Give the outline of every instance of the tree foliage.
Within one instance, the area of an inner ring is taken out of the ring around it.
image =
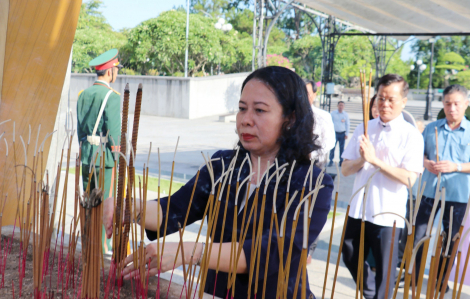
[[[120,48],[124,46],[126,42],[125,34],[113,31],[110,25],[107,23],[105,18],[99,10],[100,6],[102,5],[102,1],[98,0],[92,0],[82,4],[79,16],[75,38],[73,44],[73,63],[72,68],[73,72],[88,72],[92,71],[88,65],[89,61],[106,51],[113,48]]]
[[[437,38],[434,47],[434,51],[433,64],[434,68],[432,84],[433,88],[445,88],[448,84],[456,83],[465,84],[465,79],[469,75],[460,73],[466,70],[470,64],[470,37],[466,36],[454,36],[450,37],[443,37]],[[420,59],[428,66],[425,71],[421,73],[420,88],[427,88],[429,84],[429,79],[431,51],[431,43],[427,40],[417,40],[412,46],[412,52],[416,55],[416,59]],[[417,70],[410,72],[409,81],[413,82],[417,82]],[[454,76],[452,70],[458,71],[457,75]]]
[[[321,40],[319,36],[307,35],[303,37],[294,41],[291,45],[288,55],[291,59],[294,67],[297,73],[304,78],[313,79],[315,77],[319,79],[320,78],[321,70],[322,49]]]
[[[161,73],[172,75],[184,72],[186,41],[186,14],[181,11],[166,11],[156,18],[145,21],[136,27],[130,30],[125,51],[129,57],[129,66],[146,75],[147,70],[156,68]],[[188,67],[190,76],[209,70],[211,65],[216,67],[220,64],[228,69],[238,62],[247,63],[248,50],[251,46],[251,42],[234,30],[224,32],[215,28],[213,19],[199,14],[190,14],[190,20],[188,46]]]
[[[182,76],[184,72],[186,41],[186,12],[184,6],[167,11],[132,28],[114,32],[100,12],[102,0],[92,0],[83,4],[74,43],[73,60],[74,72],[89,72],[88,61],[110,48],[118,48],[127,74]],[[253,2],[249,0],[191,0],[188,52],[188,68],[190,76],[204,76],[212,71],[226,73],[246,72],[252,70],[253,54]],[[316,24],[321,26],[322,18],[291,7],[285,10],[273,28],[269,37],[267,51],[270,56],[289,63],[301,77],[308,79],[321,80],[323,51],[322,43]],[[367,37],[351,36],[342,36],[336,46],[333,73],[334,83],[355,86],[360,68],[375,68],[375,56],[370,42]],[[405,62],[400,59],[400,50],[391,58],[391,52],[387,53],[388,66],[387,71],[410,77],[410,62]],[[219,18],[223,18],[234,27],[231,31],[225,32],[214,27]],[[286,5],[282,0],[271,0],[267,8],[268,17],[274,14],[274,8]],[[451,50],[462,56],[467,65],[470,61],[470,55],[464,55],[459,47],[455,47]],[[416,46],[424,57],[427,50],[424,43]],[[470,43],[462,40],[459,45],[465,47],[467,52]],[[264,24],[264,31],[273,19],[267,18]],[[445,62],[453,59],[438,58]],[[465,76],[460,74],[455,80]],[[259,40],[255,39],[256,46]]]

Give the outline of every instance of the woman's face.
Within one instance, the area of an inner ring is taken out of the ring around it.
[[[283,116],[283,110],[281,105],[278,101],[276,95],[262,82],[256,79],[252,79],[244,86],[239,103],[239,111],[236,118],[236,126],[238,135],[243,147],[251,153],[258,156],[271,155],[276,155],[280,147],[277,141],[281,134],[281,130],[283,123],[287,120]]]
[[[374,101],[373,106],[371,108],[372,115],[374,119],[378,118],[380,114],[377,106],[377,101]]]

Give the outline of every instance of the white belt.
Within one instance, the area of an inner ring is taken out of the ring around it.
[[[111,89],[106,95],[100,109],[93,131],[91,136],[87,136],[87,141],[92,145],[100,146],[100,143],[107,143],[107,139],[106,137],[96,136],[96,134],[97,128],[101,118],[108,99],[110,95],[113,91]]]

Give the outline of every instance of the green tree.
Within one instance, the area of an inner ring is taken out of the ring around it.
[[[386,73],[392,73],[397,74],[405,78],[409,76],[411,70],[409,66],[413,63],[410,61],[406,61],[406,62],[401,59],[401,55],[403,48],[402,46],[398,51],[392,55],[391,57],[392,53],[388,52],[386,56],[388,63],[387,70],[386,68]]]
[[[438,60],[436,64],[436,69],[441,69],[445,70],[443,75],[444,79],[444,87],[448,86],[450,80],[455,80],[457,75],[458,71],[463,71],[465,68],[465,61],[463,57],[458,54],[454,52],[448,52],[441,56]]]
[[[360,36],[342,36],[335,49],[334,70],[334,80],[338,83],[345,83],[352,87],[358,87],[359,83],[359,71],[364,69],[368,73],[371,68],[373,72],[373,77],[375,77],[376,71],[376,59],[372,45],[368,38]],[[385,73],[393,73],[398,74],[406,78],[410,71],[409,63],[405,62],[401,59],[401,54],[402,48],[396,51],[387,51],[385,57],[385,64],[386,66]],[[393,41],[388,41],[387,49],[393,49],[397,44]]]
[[[227,72],[234,72],[251,71],[252,67],[253,49],[253,19],[254,15],[252,10],[244,8],[245,9],[240,9],[230,8],[225,14],[227,20],[239,34],[236,48],[237,52],[237,59],[234,65],[228,67]],[[286,43],[286,37],[284,32],[277,27],[274,27],[269,37],[267,52],[269,54],[283,55],[289,50],[289,46]]]
[[[107,23],[105,18],[99,10],[102,5],[102,1],[98,0],[92,0],[82,4],[73,45],[73,55],[72,59],[73,63],[72,68],[73,72],[91,72],[92,70],[88,65],[89,61],[106,51],[113,48],[120,48],[126,43],[125,34],[113,31],[112,27]]]
[[[196,13],[213,18],[216,20],[224,15],[224,13],[227,9],[230,2],[227,0],[191,0],[190,2],[191,12]]]
[[[171,75],[184,72],[186,19],[185,13],[173,10],[162,13],[157,17],[143,22],[129,31],[126,49],[129,54],[129,62],[131,67],[146,75],[147,70],[156,68],[159,73],[164,73]],[[231,65],[237,61],[237,39],[238,33],[235,29],[226,33],[214,27],[214,20],[198,14],[190,14],[188,70],[190,76],[202,72],[207,72],[207,67],[211,64]]]
[[[446,53],[453,52],[461,56],[464,60],[464,65],[470,65],[470,37],[466,36],[454,36],[450,37],[441,37],[437,38],[434,47],[434,51],[433,66],[445,64],[445,58]],[[412,46],[412,52],[416,55],[417,59],[421,59],[428,67],[421,75],[421,79],[420,88],[427,88],[429,83],[429,74],[431,50],[431,43],[427,40],[417,40]],[[446,68],[435,68],[433,75],[433,79],[432,86],[435,88],[442,88],[446,86]],[[415,71],[410,74],[410,80],[416,82],[417,72]],[[464,75],[460,75],[461,78]]]
[[[375,66],[375,59],[371,45],[367,37],[357,36],[345,36],[340,38],[335,48],[334,69],[334,73],[333,78],[336,83],[348,85],[352,87],[358,87],[359,79],[359,69],[368,69],[371,67]]]
[[[310,79],[321,80],[319,73],[316,77],[315,75],[318,70],[321,72],[322,46],[320,38],[317,34],[316,36],[307,35],[301,38],[296,40],[291,44],[288,55],[291,59],[294,67],[296,71],[301,77]]]
[[[466,70],[464,71],[458,72],[455,77],[455,83],[465,86],[468,89],[470,89],[470,70]]]

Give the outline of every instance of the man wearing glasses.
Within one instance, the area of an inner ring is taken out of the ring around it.
[[[113,146],[112,139],[117,147],[120,143],[121,119],[120,113],[121,109],[121,103],[120,94],[110,87],[110,83],[115,83],[119,70],[122,66],[118,60],[118,49],[113,49],[104,53],[92,60],[89,65],[96,68],[97,79],[92,86],[80,92],[77,104],[77,130],[78,140],[81,145],[82,177],[84,191],[90,183],[89,193],[95,188],[99,188],[95,184],[95,173],[98,180],[100,176],[99,167],[101,156],[99,150],[100,143],[104,145],[105,167],[105,172],[104,199],[109,198],[112,187],[112,181],[114,162]],[[111,241],[106,239],[106,235],[103,228],[102,240],[104,253],[108,253],[111,249]],[[89,180],[90,165],[93,165],[96,153],[98,153],[98,160],[96,158],[95,171],[90,181]]]
[[[380,167],[379,172],[372,178],[365,205],[363,203],[364,189],[352,199],[342,252],[344,262],[357,284],[358,259],[360,244],[360,234],[364,208],[365,233],[364,238],[364,250],[365,256],[371,248],[376,263],[376,271],[375,276],[366,261],[363,269],[364,297],[368,299],[390,298],[392,294],[396,272],[398,240],[399,233],[405,224],[402,218],[389,214],[375,215],[386,212],[391,212],[405,217],[406,213],[408,179],[413,185],[418,175],[423,169],[423,156],[424,144],[422,136],[418,130],[404,119],[402,112],[407,101],[408,84],[401,76],[394,74],[388,74],[379,79],[377,98],[380,117],[369,121],[367,135],[364,135],[364,125],[358,125],[351,140],[342,156],[344,160],[342,170],[344,176],[356,174],[353,192],[365,185],[370,176]],[[394,221],[396,221],[397,231],[395,235],[390,282],[390,286],[386,295],[386,282]]]

